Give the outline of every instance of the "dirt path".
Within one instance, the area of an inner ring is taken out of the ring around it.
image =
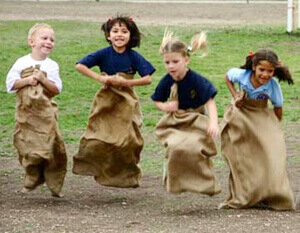
[[[103,22],[109,17],[117,13],[131,15],[133,16],[139,25],[160,24],[168,25],[173,24],[229,24],[233,25],[240,24],[278,24],[286,25],[286,6],[282,4],[208,4],[204,3],[198,4],[187,4],[175,3],[171,4],[163,3],[118,3],[114,2],[110,3],[106,2],[32,2],[13,2],[5,1],[1,2],[0,15],[0,20],[15,20],[19,19],[32,20],[50,19],[73,20]]]
[[[141,187],[136,189],[118,189],[101,187],[95,183],[92,178],[75,176],[70,173],[71,161],[69,161],[69,169],[64,187],[65,197],[60,199],[52,198],[46,187],[42,187],[27,195],[22,195],[17,191],[22,187],[23,171],[15,157],[0,157],[0,232],[52,232],[176,232],[258,232],[262,233],[271,232],[283,232],[296,233],[300,232],[300,212],[278,212],[261,209],[233,210],[217,210],[217,206],[226,196],[228,170],[224,167],[217,170],[217,176],[221,182],[223,193],[214,197],[210,197],[188,193],[180,195],[170,195],[163,190],[160,176],[154,176],[144,175]],[[0,12],[0,20],[15,20],[19,19],[36,20],[48,19],[81,20],[101,22],[117,12],[133,15],[140,24],[201,24],[234,25],[246,23],[251,24],[285,24],[286,12],[285,8],[282,4],[262,5],[216,4],[148,4],[79,2],[57,2],[53,3],[45,2],[15,2],[1,1]],[[300,193],[300,163],[294,161],[299,154],[300,123],[291,123],[284,127],[286,134],[288,154],[289,154],[288,171],[294,193]],[[69,154],[74,154],[73,148],[68,147]]]

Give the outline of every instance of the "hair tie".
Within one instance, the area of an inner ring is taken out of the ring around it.
[[[135,21],[133,19],[133,17],[129,17],[129,21],[131,22]]]
[[[189,52],[192,52],[192,46],[190,44],[187,48],[188,53]]]
[[[254,56],[254,52],[253,51],[249,51],[248,56],[249,57],[252,59]]]
[[[112,19],[110,16],[107,20],[107,22],[110,22]]]

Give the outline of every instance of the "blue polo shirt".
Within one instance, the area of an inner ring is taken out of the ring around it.
[[[252,72],[252,70],[249,70],[237,68],[232,68],[227,72],[227,76],[230,81],[234,83],[238,83],[241,89],[246,91],[250,99],[255,99],[259,100],[268,99],[272,102],[273,106],[278,107],[282,107],[283,103],[283,97],[280,85],[279,84],[275,78],[272,78],[266,83],[257,88],[254,88],[250,80]]]
[[[188,71],[184,78],[180,81],[176,81],[168,74],[163,77],[156,88],[154,93],[151,97],[153,101],[163,102],[167,101],[170,95],[172,85],[176,82],[178,86],[178,94],[179,108],[184,110],[190,108],[196,108],[205,104],[209,99],[214,97],[217,93],[216,89],[211,82],[201,75],[197,73],[192,70],[188,70]]]
[[[101,49],[88,55],[77,62],[86,66],[89,68],[96,66],[100,67],[100,72],[104,72],[109,75],[113,75],[119,72],[130,74],[135,74],[137,71],[141,77],[154,73],[155,69],[150,63],[137,52],[131,49],[127,49],[122,53],[118,53],[114,50],[112,46],[105,48]]]

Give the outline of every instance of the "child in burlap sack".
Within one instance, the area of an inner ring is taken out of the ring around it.
[[[62,88],[62,82],[59,75],[59,67],[57,63],[48,57],[54,48],[54,30],[49,24],[36,24],[29,30],[28,37],[28,43],[32,50],[31,54],[26,55],[18,59],[9,71],[6,81],[7,90],[10,94],[16,92],[17,97],[16,112],[16,127],[14,135],[14,146],[18,149],[19,160],[21,164],[25,169],[25,180],[22,192],[28,192],[34,189],[45,181],[53,196],[62,197],[61,190],[65,179],[67,158],[64,143],[58,129],[57,118],[57,105],[51,98],[61,92]]]
[[[86,76],[91,78],[104,85],[96,94],[90,112],[87,128],[80,140],[79,152],[74,156],[73,173],[81,175],[94,176],[95,180],[101,185],[118,187],[138,187],[140,183],[141,171],[138,165],[140,159],[140,155],[144,142],[141,133],[142,116],[140,110],[139,101],[134,91],[134,86],[147,85],[151,83],[151,75],[155,70],[153,66],[141,55],[131,48],[139,46],[141,37],[140,31],[132,18],[124,16],[118,16],[108,20],[102,26],[106,39],[110,44],[110,46],[96,51],[86,56],[77,63],[76,68],[79,72]],[[94,72],[91,68],[98,65],[101,73]],[[137,71],[142,78],[136,79],[132,79]]]
[[[279,81],[285,81],[292,85],[293,82],[289,69],[279,61],[277,56],[272,50],[266,49],[261,49],[255,53],[251,52],[246,58],[245,64],[239,68],[233,68],[228,71],[226,77],[226,84],[235,101],[228,107],[224,116],[224,125],[221,132],[221,144],[222,154],[228,164],[230,169],[229,184],[229,194],[227,199],[218,207],[223,208],[246,208],[259,204],[277,210],[289,210],[294,209],[294,197],[289,182],[286,170],[286,150],[284,136],[280,126],[280,121],[282,117],[282,112],[283,98],[281,88],[279,84],[274,77],[278,77]],[[240,92],[235,89],[234,83],[238,83],[241,90]],[[268,109],[268,99],[272,103],[273,109]]]
[[[215,143],[213,138],[217,136],[219,130],[218,125],[217,110],[214,98],[217,92],[213,84],[200,74],[190,69],[188,66],[190,59],[190,53],[194,52],[199,49],[206,53],[207,45],[206,33],[202,32],[197,34],[191,39],[191,45],[187,47],[186,44],[174,37],[172,33],[166,31],[160,47],[160,53],[163,57],[164,64],[168,73],[161,79],[152,97],[156,107],[166,113],[158,123],[156,129],[156,134],[166,148],[166,159],[164,177],[164,184],[166,191],[173,193],[179,193],[187,191],[211,195],[221,192],[219,185],[213,171],[213,167],[211,157],[217,154]],[[206,114],[206,108],[208,111],[208,117]]]

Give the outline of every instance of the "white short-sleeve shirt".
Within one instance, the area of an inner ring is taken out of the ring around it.
[[[16,80],[21,79],[21,71],[32,66],[34,67],[36,65],[40,65],[40,70],[46,72],[47,74],[47,78],[55,84],[59,91],[60,93],[62,89],[62,82],[59,75],[59,67],[57,63],[51,59],[47,57],[46,59],[42,60],[36,60],[31,57],[31,54],[29,54],[24,56],[17,59],[17,60],[11,68],[8,73],[6,78],[6,82],[7,92],[9,93],[13,93],[17,91],[12,89]]]

